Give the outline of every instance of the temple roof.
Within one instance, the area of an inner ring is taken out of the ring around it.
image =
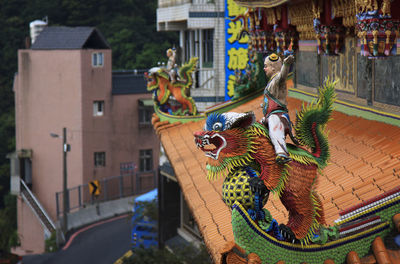
[[[317,191],[321,198],[325,211],[327,223],[333,225],[334,221],[339,218],[339,212],[348,208],[375,197],[400,185],[400,127],[345,114],[334,111],[333,120],[328,123],[329,137],[331,156],[330,163],[324,170],[317,183]],[[216,263],[220,261],[220,249],[224,246],[225,242],[234,240],[232,231],[230,210],[222,200],[222,179],[212,182],[208,181],[205,168],[206,160],[204,153],[196,148],[193,139],[193,131],[202,130],[205,121],[170,124],[165,121],[160,123],[155,116],[154,126],[159,134],[166,153],[174,170],[186,201],[191,210],[201,232],[205,242]],[[286,223],[288,214],[278,197],[270,197],[266,207],[279,223]],[[258,121],[263,116],[259,106],[263,97],[259,97],[232,110],[236,112],[254,111]],[[295,110],[299,111],[303,101],[289,97],[288,104],[292,121],[295,121]]]
[[[302,2],[302,0],[234,0],[237,4],[248,8],[262,7],[266,8],[270,8],[281,5],[285,3],[295,3]]]

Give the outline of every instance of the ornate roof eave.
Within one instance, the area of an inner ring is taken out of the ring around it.
[[[271,8],[277,6],[278,6],[287,2],[289,2],[289,0],[233,0],[239,5],[248,8],[254,8],[258,7]]]
[[[268,8],[272,8],[281,5],[285,3],[295,3],[304,1],[302,0],[233,0],[239,5],[248,8],[254,8],[259,7]]]

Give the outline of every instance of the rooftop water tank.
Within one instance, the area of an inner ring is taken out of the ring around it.
[[[33,44],[38,36],[48,24],[47,17],[46,17],[42,20],[36,20],[31,22],[30,25],[30,30],[31,44]]]

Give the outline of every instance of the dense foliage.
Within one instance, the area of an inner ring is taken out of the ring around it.
[[[146,249],[142,248],[135,248],[133,251],[133,255],[128,258],[125,258],[123,262],[125,264],[151,264],[155,263],[174,264],[184,263],[197,264],[208,264],[212,263],[211,259],[207,251],[205,246],[202,245],[200,248],[196,248],[194,245],[188,244],[189,245],[177,247],[172,249],[173,253],[165,248],[161,249],[153,248]]]
[[[138,202],[138,206],[139,208],[143,208],[143,215],[155,221],[158,221],[158,201],[159,200],[155,199],[151,201],[148,201]]]
[[[15,133],[14,98],[12,87],[14,75],[17,71],[17,50],[25,48],[25,40],[29,33],[29,22],[48,16],[49,26],[93,26],[98,28],[103,34],[111,46],[113,53],[113,69],[124,69],[147,68],[155,65],[159,61],[166,61],[165,52],[167,48],[178,44],[178,36],[176,32],[156,32],[156,14],[157,0],[122,0],[118,1],[106,0],[9,0],[0,2],[0,114],[0,210],[5,207],[4,198],[9,191],[9,162],[5,155],[15,150]],[[9,215],[14,213],[8,211],[0,213]]]
[[[18,237],[16,229],[16,200],[15,202],[16,197],[11,195],[5,195],[4,200],[5,205],[4,209],[0,210],[0,252],[9,252],[11,248],[19,243]]]

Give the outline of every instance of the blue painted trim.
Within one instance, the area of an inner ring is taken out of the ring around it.
[[[195,102],[225,102],[225,97],[223,96],[198,96],[196,97],[191,97],[193,98]]]
[[[223,18],[224,16],[224,12],[189,12],[189,18],[214,18],[218,17]]]

